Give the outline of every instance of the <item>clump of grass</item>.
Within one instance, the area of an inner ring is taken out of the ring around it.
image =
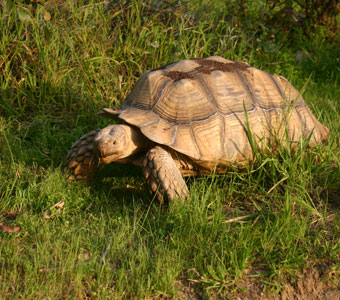
[[[337,134],[340,129],[336,117],[339,113],[338,95],[339,65],[336,59],[327,59],[335,50],[324,47],[299,64],[295,62],[296,48],[284,48],[279,51],[263,52],[249,32],[231,25],[216,14],[194,23],[180,7],[174,10],[158,9],[141,1],[118,4],[92,1],[82,4],[71,1],[22,3],[14,1],[4,1],[0,13],[0,90],[0,223],[21,227],[20,233],[0,232],[0,299],[78,298],[82,299],[167,297],[174,298],[185,291],[190,298],[226,296],[243,289],[241,283],[256,278],[259,285],[274,292],[282,289],[286,281],[293,280],[303,269],[317,265],[327,266],[331,280],[339,274],[339,238],[340,231],[338,214],[339,168],[339,148]],[[159,205],[146,191],[140,171],[131,167],[107,166],[94,181],[88,184],[67,182],[61,171],[65,156],[72,143],[84,133],[108,123],[95,117],[96,110],[121,103],[141,74],[146,70],[188,57],[205,57],[211,55],[220,55],[226,58],[247,61],[255,66],[286,76],[300,89],[309,80],[304,96],[318,118],[331,129],[329,142],[309,150],[303,143],[294,153],[279,147],[277,154],[259,153],[257,161],[245,170],[231,170],[228,174],[189,179],[191,202],[173,204],[167,209]],[[60,210],[52,207],[61,200],[64,204]],[[47,212],[52,212],[49,219],[45,217]]]

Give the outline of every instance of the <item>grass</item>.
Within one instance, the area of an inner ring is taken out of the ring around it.
[[[0,231],[0,299],[52,299],[189,298],[230,297],[247,289],[241,283],[254,281],[265,291],[278,294],[288,282],[293,282],[305,270],[326,266],[325,279],[333,281],[336,286],[340,271],[339,164],[339,131],[340,65],[338,49],[328,45],[321,35],[301,49],[273,43],[270,51],[265,51],[261,41],[257,42],[245,31],[222,21],[212,14],[195,23],[180,8],[170,13],[165,10],[151,8],[139,1],[131,1],[129,5],[90,1],[85,4],[63,1],[32,2],[26,5],[11,1],[3,1],[0,13],[0,87],[0,222],[21,227],[19,234]],[[146,70],[188,57],[205,57],[211,55],[220,55],[226,58],[246,61],[255,66],[285,76],[300,90],[307,82],[304,97],[319,120],[331,129],[329,141],[311,150],[302,145],[295,153],[280,148],[278,155],[259,155],[259,161],[243,171],[233,170],[225,175],[214,175],[189,179],[191,202],[173,204],[167,209],[161,206],[147,193],[140,170],[127,166],[106,166],[91,184],[68,182],[61,171],[67,151],[75,140],[88,131],[105,126],[107,121],[96,118],[95,113],[103,107],[114,106],[122,102],[140,75]],[[311,54],[310,59],[297,63],[294,56],[298,49]],[[60,201],[65,204],[61,207],[52,207]]]

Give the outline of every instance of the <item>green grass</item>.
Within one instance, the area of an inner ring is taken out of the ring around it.
[[[293,282],[304,270],[326,266],[325,279],[339,285],[340,266],[339,167],[340,60],[337,48],[326,43],[321,35],[301,48],[273,43],[270,51],[241,28],[235,28],[210,11],[198,22],[192,22],[189,15],[180,9],[169,13],[165,10],[151,8],[139,1],[132,1],[129,6],[92,1],[75,5],[73,1],[49,1],[24,5],[19,2],[4,1],[0,14],[0,222],[21,227],[20,233],[0,232],[0,299],[107,299],[160,297],[179,298],[190,287],[190,298],[228,297],[245,290],[241,282],[255,280],[266,291],[277,294],[289,280]],[[307,149],[302,145],[293,153],[280,148],[277,156],[259,154],[259,161],[243,171],[233,170],[224,176],[214,175],[188,179],[192,201],[171,204],[169,208],[162,207],[147,192],[140,170],[129,166],[106,166],[94,181],[89,183],[68,182],[61,171],[65,156],[72,143],[85,133],[109,123],[94,114],[103,107],[114,106],[122,102],[140,75],[145,71],[180,59],[220,55],[228,59],[243,60],[257,67],[286,76],[299,90],[305,86],[304,97],[319,120],[331,129],[329,141],[313,149]],[[310,60],[297,63],[294,56],[298,50],[311,52]],[[60,201],[65,201],[61,209],[51,207]]]

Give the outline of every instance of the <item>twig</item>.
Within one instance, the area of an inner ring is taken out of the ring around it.
[[[267,191],[267,194],[271,193],[277,186],[289,178],[290,177],[286,176],[284,177],[280,180],[273,186]]]
[[[223,221],[223,224],[231,223],[233,222],[237,222],[250,218],[260,215],[258,213],[254,213],[254,214],[247,215],[234,218]]]

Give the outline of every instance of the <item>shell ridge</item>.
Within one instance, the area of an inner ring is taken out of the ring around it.
[[[167,145],[170,147],[175,144],[176,140],[177,133],[178,127],[179,126],[175,125],[174,128],[172,140],[172,142]]]
[[[151,125],[160,121],[159,116],[157,120],[153,120],[145,123],[144,124],[139,126],[141,128]]]
[[[234,147],[237,151],[243,158],[245,160],[247,160],[247,158],[243,150],[242,152],[241,150],[237,144],[238,143],[235,143],[232,139],[228,139],[230,140],[228,141],[232,143]]]
[[[236,145],[234,141],[232,141],[235,147],[239,152],[243,158],[244,160],[248,160],[249,159],[246,155],[245,151],[243,151]]]
[[[324,139],[322,138],[323,134],[322,135],[323,130],[320,127],[320,125],[323,126],[316,118],[313,114],[309,108],[306,109],[309,116],[314,122],[314,129],[312,130],[316,129],[317,129],[317,130],[320,135],[320,140]],[[315,140],[315,137],[314,138]]]
[[[254,92],[251,87],[251,86],[248,81],[240,71],[236,69],[235,72],[240,80],[241,83],[245,89],[248,95],[248,97],[252,100],[254,107],[259,106],[258,102],[255,96]]]
[[[274,76],[273,75],[266,72],[265,72],[266,74],[272,81],[279,92],[279,93],[284,100],[284,94],[279,84],[276,80]]]
[[[208,120],[216,115],[222,115],[217,111],[213,113],[207,117],[203,119],[193,120],[188,123],[179,124],[182,125],[190,125],[196,123],[200,123],[200,122]]]
[[[226,135],[226,129],[225,122],[224,118],[220,112],[219,115],[221,117],[222,121],[221,135],[222,149],[223,153],[226,154],[226,146],[225,142],[226,143],[225,139]]]
[[[190,133],[194,142],[194,144],[199,155],[199,158],[203,157],[202,156],[201,152],[198,146],[196,138],[193,131],[192,127],[190,127]]]
[[[197,78],[199,82],[202,87],[205,94],[206,98],[208,98],[210,102],[214,105],[216,112],[218,111],[218,107],[216,97],[215,99],[213,91],[209,88],[209,87],[206,81],[202,76],[198,76]]]
[[[302,125],[303,131],[306,131],[306,126],[304,125],[306,125],[299,111],[300,110],[297,110],[294,106],[294,109],[297,114]],[[289,124],[289,120],[288,119],[287,125]]]
[[[236,113],[235,115],[236,119],[238,120],[241,126],[246,133],[248,137],[247,129],[245,125],[242,121],[237,115]],[[254,111],[257,109],[252,110]]]
[[[165,79],[162,85],[159,89],[158,93],[154,96],[153,102],[154,102],[151,108],[152,111],[154,111],[154,109],[157,105],[159,101],[165,97],[168,93],[169,87],[168,87],[170,83],[171,79],[164,75]]]

